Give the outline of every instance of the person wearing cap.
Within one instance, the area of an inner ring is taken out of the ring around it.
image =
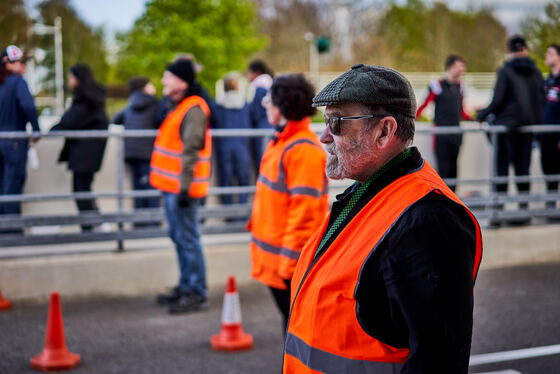
[[[10,45],[2,53],[0,57],[0,131],[4,132],[21,131],[26,131],[26,124],[30,122],[33,132],[39,133],[38,116],[33,97],[23,77],[25,72],[27,59],[17,46]],[[29,143],[28,139],[0,139],[0,195],[22,194],[26,175],[26,166]],[[0,203],[0,214],[21,214],[21,204],[18,202]],[[38,139],[34,136],[30,142],[33,143]]]
[[[151,161],[150,184],[164,193],[164,201],[170,236],[176,247],[180,273],[178,284],[166,293],[159,294],[156,299],[158,304],[168,306],[169,313],[182,313],[201,309],[207,305],[207,290],[204,258],[200,241],[198,223],[198,207],[201,199],[207,196],[209,185],[211,151],[212,143],[210,135],[210,110],[207,103],[200,95],[200,86],[196,80],[192,62],[188,60],[179,60],[168,65],[161,81],[164,87],[164,95],[170,98],[174,105],[159,129],[154,145]]]
[[[290,301],[290,281],[302,248],[326,215],[328,207],[328,183],[325,173],[326,155],[315,133],[310,129],[311,117],[317,110],[311,106],[315,88],[300,74],[289,74],[276,77],[267,96],[262,99],[269,122],[275,125],[276,132],[264,151],[257,181],[251,217],[247,227],[251,233],[251,241],[250,246],[252,267],[251,276],[268,287],[283,318],[283,331],[288,320]]]
[[[332,179],[351,179],[355,181],[333,204],[330,213],[303,249],[291,282],[291,309],[284,350],[283,373],[468,373],[473,317],[473,289],[482,254],[481,230],[474,216],[411,144],[414,138],[416,106],[415,96],[409,80],[391,68],[358,64],[331,82],[313,98],[313,106],[326,106],[324,114],[326,126],[320,138],[328,154],[326,173]]]
[[[520,133],[515,130],[522,126],[541,123],[542,108],[545,102],[544,80],[542,74],[533,60],[528,57],[528,51],[526,42],[520,35],[514,35],[507,42],[509,58],[498,71],[492,100],[486,108],[477,111],[476,120],[481,121],[488,121],[492,125],[507,126],[508,132],[498,134],[496,147],[498,156],[495,165],[497,176],[508,177],[510,164],[514,167],[515,176],[528,176],[530,167],[533,137],[533,133]],[[518,193],[529,193],[530,186],[529,182],[517,182]],[[507,223],[515,225],[527,224],[531,218],[508,219]],[[498,193],[506,193],[508,188],[507,183],[498,183],[493,186]],[[491,227],[498,227],[503,222],[493,219],[490,223]],[[519,209],[528,209],[528,202],[519,202]],[[498,205],[497,209],[504,208]]]

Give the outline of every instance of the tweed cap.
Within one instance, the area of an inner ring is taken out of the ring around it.
[[[412,118],[416,117],[416,100],[414,92],[410,83],[403,75],[395,70],[381,66],[370,66],[361,64],[357,64],[331,82],[325,87],[313,98],[313,107],[332,105],[344,102],[356,102],[370,105],[380,105],[385,107],[389,111],[402,114]]]

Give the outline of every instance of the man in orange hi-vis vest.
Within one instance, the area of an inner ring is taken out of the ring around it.
[[[473,289],[482,254],[481,228],[474,216],[411,144],[413,139],[416,104],[413,90],[407,79],[396,71],[385,67],[357,64],[327,85],[313,100],[313,106],[326,106],[324,114],[326,126],[320,138],[328,153],[326,173],[332,179],[351,179],[355,181],[333,204],[330,214],[302,250],[291,283],[291,305],[283,361],[283,373],[398,373],[403,374],[468,373],[472,329]]]
[[[199,237],[198,220],[198,208],[200,199],[206,197],[209,187],[211,148],[209,125],[210,110],[205,100],[200,97],[201,88],[196,80],[192,62],[188,60],[178,60],[168,66],[163,76],[164,94],[176,105],[169,113],[160,128],[155,141],[151,161],[150,182],[153,187],[163,191],[170,236],[176,246],[180,273],[179,283],[169,292],[157,296],[157,302],[162,305],[168,305],[170,313],[188,312],[201,309],[207,305],[207,293],[205,263]]]

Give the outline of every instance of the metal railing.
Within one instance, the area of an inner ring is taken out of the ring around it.
[[[109,240],[118,242],[118,250],[124,250],[123,241],[128,239],[162,237],[168,235],[164,227],[148,227],[136,228],[132,224],[149,221],[165,222],[162,208],[139,210],[125,209],[125,200],[140,197],[161,196],[158,190],[125,190],[125,171],[124,138],[154,138],[157,130],[116,130],[116,125],[109,131],[94,130],[86,131],[55,131],[43,134],[34,134],[22,132],[0,132],[0,139],[23,139],[40,135],[42,139],[49,138],[117,138],[116,175],[116,190],[105,192],[53,193],[38,193],[18,195],[0,195],[0,203],[11,202],[29,203],[87,198],[116,199],[116,209],[111,212],[66,214],[47,212],[39,214],[0,215],[0,230],[26,229],[38,226],[96,225],[106,222],[111,223],[117,228],[108,232],[78,232],[50,233],[34,235],[8,234],[0,235],[0,247]],[[560,202],[559,192],[538,191],[511,194],[495,192],[495,186],[500,183],[527,182],[535,185],[550,181],[560,181],[560,175],[550,176],[536,176],[498,177],[496,173],[497,148],[492,144],[497,144],[498,135],[509,130],[505,127],[468,122],[459,127],[433,127],[426,123],[418,123],[416,129],[417,139],[429,135],[460,134],[483,134],[490,138],[490,156],[487,162],[489,175],[445,180],[449,184],[454,184],[460,190],[458,194],[484,225],[492,221],[533,218],[534,224],[544,223],[546,218],[560,218],[560,208],[546,209],[545,202]],[[224,234],[244,231],[245,223],[237,220],[222,222],[226,218],[245,218],[250,215],[251,203],[227,205],[209,204],[200,209],[200,216],[205,221],[201,228],[202,234]],[[217,129],[212,131],[212,138],[235,137],[263,137],[263,141],[274,133],[271,129]],[[229,194],[254,193],[256,187],[252,186],[221,187],[211,186],[209,197]],[[537,125],[516,129],[522,133],[549,133],[560,132],[560,125]],[[347,187],[351,181],[332,181],[330,191],[332,197]],[[321,132],[325,124],[312,124],[314,131]],[[527,209],[514,209],[518,203],[530,204]],[[477,186],[478,190],[471,192],[467,186]]]

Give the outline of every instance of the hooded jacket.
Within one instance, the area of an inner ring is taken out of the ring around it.
[[[246,101],[242,93],[238,91],[228,91],[216,99],[216,113],[215,117],[214,128],[225,129],[246,129],[250,128],[251,124],[249,105]],[[246,150],[249,145],[249,138],[245,137],[229,137],[225,138],[215,138],[217,147],[222,150],[242,147]]]
[[[504,125],[510,128],[527,125],[540,123],[541,119],[541,110],[545,101],[544,92],[544,81],[541,73],[536,66],[533,60],[527,57],[514,58],[507,62],[499,69],[496,83],[494,89],[494,96],[489,106],[479,111],[477,115],[477,120],[485,120],[491,113],[495,115],[495,124],[500,125]]]
[[[108,121],[105,109],[105,90],[102,86],[96,85],[91,87],[87,90],[77,89],[74,95],[71,106],[64,114],[59,123],[52,128],[51,131],[82,130],[106,130],[108,126]],[[60,162],[68,161],[68,168],[74,172],[83,173],[92,173],[100,170],[106,144],[106,138],[67,138],[58,160]]]
[[[122,111],[116,114],[112,122],[116,124],[123,124],[126,130],[153,130],[158,128],[159,124],[156,115],[159,103],[157,99],[153,96],[141,91],[135,91],[130,95],[127,107]],[[125,157],[127,160],[131,159],[150,160],[154,142],[154,138],[125,138]]]

